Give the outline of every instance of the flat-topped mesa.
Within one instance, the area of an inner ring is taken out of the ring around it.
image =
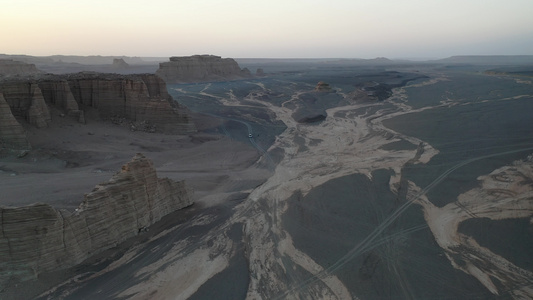
[[[114,58],[112,63],[112,67],[115,69],[126,69],[130,67],[130,65],[129,64],[125,62],[123,58]]]
[[[69,268],[96,254],[113,247],[129,238],[134,237],[168,214],[193,204],[192,190],[182,181],[177,182],[166,178],[158,178],[152,162],[141,154],[137,154],[132,161],[128,163],[106,183],[97,185],[92,192],[88,193],[76,211],[57,210],[47,204],[39,203],[23,207],[0,207],[0,281],[0,286],[4,286],[8,282],[18,282],[31,279],[43,273]]]
[[[171,57],[169,62],[160,63],[159,68],[156,73],[168,83],[180,83],[233,80],[252,77],[251,73],[247,68],[241,69],[238,64],[234,59],[211,55],[192,55],[194,56],[175,57]]]
[[[23,62],[15,61],[11,59],[0,59],[0,77],[5,76],[21,75],[38,74],[43,72],[36,68],[35,64],[28,64]]]

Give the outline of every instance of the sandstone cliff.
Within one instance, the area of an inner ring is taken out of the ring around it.
[[[13,115],[9,106],[5,100],[3,94],[0,93],[0,152],[5,149],[8,150],[18,150],[29,149],[30,145],[27,140],[25,132],[23,128]]]
[[[192,192],[183,181],[176,182],[166,178],[158,178],[152,162],[139,153],[107,182],[96,186],[93,191],[85,195],[85,198],[76,211],[56,210],[49,205],[40,203],[23,207],[0,207],[0,280],[0,287],[10,282],[17,282],[34,278],[42,273],[63,269],[73,266],[94,255],[112,247],[138,234],[146,228],[168,214],[192,204]]]
[[[19,81],[15,81],[5,82],[0,84],[0,92],[3,94],[6,101],[10,107],[12,112],[15,117],[22,117],[30,124],[39,128],[46,127],[51,120],[50,112],[46,104],[41,90],[36,82],[23,80],[24,81]]]
[[[94,73],[79,73],[67,75],[42,75],[38,76],[9,78],[0,82],[0,90],[15,117],[22,117],[30,124],[37,127],[47,127],[53,116],[49,109],[53,107],[66,115],[73,117],[81,123],[86,121],[84,111],[90,109],[95,109],[103,120],[118,119],[131,123],[131,129],[144,130],[137,124],[142,124],[151,131],[175,134],[193,132],[195,127],[190,118],[186,109],[173,100],[167,91],[165,82],[154,74],[125,75]]]
[[[229,80],[243,78],[247,78],[252,76],[248,69],[241,69],[236,61],[230,58],[221,58],[220,56],[208,55],[195,55],[186,57],[171,57],[169,62],[160,63],[160,66],[156,73],[168,83],[179,83]]]
[[[123,118],[138,125],[133,125],[132,129],[137,128],[140,123],[152,125],[149,130],[166,133],[185,133],[195,131],[195,127],[186,109],[173,100],[167,91],[165,82],[154,74],[126,75],[87,73],[79,73],[68,76],[67,80],[74,97],[81,107],[91,107],[97,109],[101,118],[106,119]]]

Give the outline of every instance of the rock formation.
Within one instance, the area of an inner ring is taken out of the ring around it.
[[[24,75],[42,73],[42,71],[38,70],[34,64],[28,64],[23,62],[15,61],[11,59],[0,59],[0,76],[20,75]]]
[[[30,124],[39,128],[46,127],[51,120],[50,113],[45,102],[44,97],[37,83],[35,82],[23,80],[24,81],[13,81],[0,83],[0,92],[3,93],[5,100],[9,105],[14,116],[23,118]]]
[[[69,84],[66,80],[59,80],[57,79],[43,80],[38,83],[46,103],[49,105],[53,105],[61,111],[65,112],[67,116],[73,117],[80,123],[85,124],[85,119],[83,110],[80,110],[79,106],[71,91]]]
[[[129,64],[125,62],[123,58],[114,58],[113,60],[112,67],[115,69],[125,69],[129,68]]]
[[[93,191],[85,195],[85,198],[76,211],[56,210],[49,205],[40,203],[23,207],[0,207],[0,280],[0,286],[4,286],[8,281],[17,282],[34,278],[42,273],[63,269],[73,266],[94,255],[137,235],[149,226],[168,214],[193,204],[192,192],[183,181],[176,182],[166,178],[157,178],[156,171],[151,161],[139,153],[107,182],[96,186]]]
[[[241,69],[238,64],[234,59],[228,58],[223,59],[219,56],[209,55],[196,55],[185,57],[171,57],[169,62],[160,63],[159,69],[155,73],[162,78],[168,83],[182,83],[193,82],[216,81],[220,81],[244,78],[248,78],[252,76],[248,69]]]
[[[322,92],[330,92],[331,90],[331,89],[330,85],[322,81],[320,81],[319,83],[318,81],[316,88],[315,86],[315,91]]]
[[[167,91],[165,82],[153,74],[126,75],[89,73],[77,73],[67,78],[71,91],[80,107],[91,107],[97,109],[102,119],[123,118],[137,124],[151,124],[153,131],[176,134],[196,131],[195,127],[186,110],[173,100]]]
[[[51,120],[50,107],[54,107],[65,114],[73,117],[81,123],[85,123],[84,110],[93,109],[97,110],[100,118],[105,120],[118,119],[131,122],[132,129],[139,129],[138,124],[146,124],[150,131],[174,134],[192,132],[196,130],[185,108],[180,106],[167,92],[165,82],[153,74],[125,75],[94,73],[78,73],[67,75],[44,75],[40,76],[11,78],[0,82],[0,91],[9,105],[14,116],[23,118],[30,124],[37,127],[46,127]]]
[[[25,132],[23,128],[13,115],[9,106],[5,100],[3,94],[0,93],[0,154],[4,150],[22,150],[29,149],[30,145],[26,137]]]

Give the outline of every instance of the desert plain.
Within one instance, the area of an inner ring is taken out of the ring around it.
[[[167,83],[166,88],[174,100],[188,109],[197,131],[179,135],[154,132],[132,131],[131,127],[95,117],[83,124],[54,114],[47,128],[24,127],[33,149],[21,155],[8,155],[0,158],[0,205],[10,207],[42,202],[74,212],[87,193],[100,183],[105,182],[138,152],[153,161],[158,176],[184,181],[194,190],[194,205],[172,213],[136,236],[90,258],[80,264],[21,282],[13,281],[0,288],[1,299],[413,299],[528,299],[533,296],[533,151],[533,81],[530,74],[503,65],[455,64],[451,62],[411,63],[387,61],[351,62],[242,60],[238,64],[251,70],[261,68],[261,76],[203,82]]]

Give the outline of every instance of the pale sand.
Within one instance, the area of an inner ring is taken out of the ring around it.
[[[533,273],[517,266],[486,248],[479,245],[474,239],[458,232],[458,227],[461,222],[473,218],[488,218],[494,220],[525,218],[533,218],[533,160],[515,162],[512,166],[506,166],[496,170],[489,174],[478,178],[481,182],[481,187],[473,189],[460,195],[456,201],[441,208],[436,207],[424,197],[417,198],[417,202],[424,207],[425,218],[438,243],[446,252],[447,256],[454,267],[474,276],[488,289],[494,294],[498,294],[498,290],[491,277],[496,278],[518,298],[527,299],[532,296],[532,283]],[[417,189],[412,183],[412,191]],[[461,259],[461,264],[456,260]]]
[[[284,202],[296,191],[300,190],[304,195],[314,188],[330,180],[355,173],[361,173],[370,176],[371,171],[380,168],[388,168],[398,170],[416,155],[416,150],[402,151],[386,151],[378,148],[396,140],[389,140],[380,135],[369,135],[370,131],[381,130],[391,131],[382,126],[380,120],[393,115],[378,111],[374,116],[358,116],[351,113],[359,108],[381,104],[375,103],[354,104],[337,108],[327,109],[328,117],[318,125],[304,125],[296,123],[291,116],[293,112],[284,106],[280,107],[268,105],[269,109],[275,112],[276,116],[286,124],[287,128],[278,138],[272,148],[279,147],[285,149],[285,157],[276,168],[274,175],[264,184],[253,191],[250,200],[268,199],[270,210],[263,213],[270,215],[274,222],[268,222],[266,217],[257,217],[247,220],[246,230],[250,238],[251,247],[250,260],[256,262],[250,266],[253,275],[248,294],[248,299],[260,299],[257,289],[263,278],[286,292],[277,296],[282,298],[299,293],[310,293],[310,297],[325,297],[335,299],[344,299],[349,294],[348,290],[334,274],[316,265],[310,257],[295,248],[289,234],[282,228],[281,216],[287,208]],[[284,278],[278,278],[277,274],[268,271],[272,265],[278,264],[278,254],[270,250],[277,244],[280,252],[289,256],[294,264],[300,266],[315,276],[314,280],[294,278],[293,282],[286,283]],[[295,141],[296,135],[305,138],[306,151],[299,152],[300,147]],[[427,145],[422,160],[426,161],[437,152]],[[412,111],[404,104],[395,115]],[[412,138],[401,136],[416,145],[423,141]],[[336,112],[346,112],[347,117],[335,117]],[[317,281],[322,282],[327,288],[316,285]],[[371,122],[369,119],[382,116]],[[252,98],[247,101],[257,101]]]

